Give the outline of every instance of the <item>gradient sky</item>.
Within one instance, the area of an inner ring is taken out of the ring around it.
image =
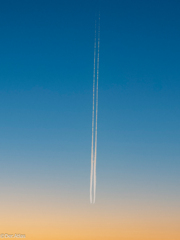
[[[17,233],[26,234],[26,239],[83,240],[173,240],[180,240],[180,189],[180,65],[180,2],[176,0],[155,0],[147,1],[141,0],[103,1],[86,0],[80,1],[56,0],[2,0],[0,4],[0,158],[1,165],[0,184],[1,195],[0,214],[0,233]],[[92,86],[93,68],[94,25],[100,9],[101,16],[101,32],[100,55],[98,132],[97,167],[97,184],[96,205],[90,205],[89,200],[90,165],[91,155]]]

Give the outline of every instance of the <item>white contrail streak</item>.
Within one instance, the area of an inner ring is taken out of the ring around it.
[[[99,72],[99,56],[100,40],[100,15],[99,13],[99,18],[98,35],[98,46],[97,63],[97,75],[96,92],[96,117],[95,134],[95,145],[94,162],[94,198],[93,203],[95,203],[96,191],[96,167],[97,151],[97,128],[98,112],[98,88]]]
[[[94,105],[95,99],[95,77],[96,71],[95,73],[96,69],[96,20],[95,22],[95,32],[94,49],[94,62],[93,79],[93,100],[92,117],[92,135],[91,152],[91,165],[90,182],[90,203],[92,203],[92,192],[93,180],[93,176],[94,160],[94,107],[95,103]]]
[[[96,20],[95,23],[95,31],[94,50],[94,60],[93,79],[93,99],[92,118],[92,134],[91,153],[91,163],[90,182],[90,203],[95,203],[96,189],[96,168],[97,148],[97,130],[98,110],[98,90],[99,70],[99,58],[100,38],[100,14],[99,14],[98,33],[98,40],[97,42],[96,31]],[[96,113],[95,110],[95,98],[96,100]],[[97,66],[96,65],[96,57],[97,59]],[[96,45],[96,43],[98,47],[96,50]],[[95,90],[95,84],[96,86],[96,93]],[[96,68],[97,68],[97,72],[96,73]],[[97,55],[96,53],[97,51]],[[95,125],[95,129],[94,127]]]

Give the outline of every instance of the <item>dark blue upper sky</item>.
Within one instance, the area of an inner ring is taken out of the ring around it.
[[[142,0],[102,1],[85,0],[81,1],[59,1],[5,0],[0,2],[0,103],[0,123],[2,156],[10,155],[8,159],[13,160],[14,156],[24,151],[26,156],[40,152],[40,159],[43,159],[44,154],[58,156],[62,155],[67,157],[67,163],[72,163],[77,156],[79,152],[83,152],[87,170],[89,175],[91,134],[92,92],[94,24],[99,11],[101,15],[100,70],[99,87],[98,149],[98,157],[112,160],[116,166],[122,157],[131,154],[135,157],[129,157],[129,161],[138,165],[151,155],[150,165],[154,158],[162,163],[166,157],[167,170],[171,161],[176,161],[180,153],[179,149],[180,139],[180,20],[180,2],[176,0],[156,0],[146,1]]]
[[[135,88],[143,87],[143,83],[150,91],[153,86],[158,90],[163,86],[170,82],[178,82],[179,50],[179,28],[180,24],[179,17],[180,3],[176,1],[82,1],[2,1],[0,11],[1,37],[1,89],[29,89],[35,86],[46,88],[56,89],[60,86],[64,88],[76,88],[78,84],[78,89],[89,88],[90,81],[85,80],[91,74],[92,70],[94,27],[94,20],[99,8],[101,13],[101,78],[104,82],[100,86],[109,88],[112,84],[125,85],[135,83]]]

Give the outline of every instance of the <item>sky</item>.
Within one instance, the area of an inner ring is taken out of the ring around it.
[[[0,177],[1,203],[0,233],[13,234],[17,233],[26,234],[26,239],[83,240],[162,240],[180,240],[180,208],[180,176],[180,80],[180,2],[176,0],[153,0],[149,1],[137,0],[101,0],[97,1],[47,0],[2,0],[0,4],[0,153],[1,172]],[[91,148],[93,65],[95,21],[98,17],[99,10],[101,20],[100,43],[99,90],[96,203],[91,205],[89,199]]]

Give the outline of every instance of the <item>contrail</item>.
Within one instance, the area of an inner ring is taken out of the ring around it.
[[[92,203],[92,197],[93,199],[93,203],[95,203],[96,187],[96,167],[97,149],[97,128],[98,110],[98,89],[99,71],[99,57],[100,39],[100,13],[99,15],[98,34],[98,49],[96,49],[96,41],[97,43],[96,34],[96,20],[95,23],[95,31],[94,50],[94,61],[93,80],[93,100],[92,119],[92,134],[91,153],[91,164],[90,183],[90,203]],[[95,97],[96,99],[96,119],[94,115],[95,103]],[[96,71],[96,50],[97,52],[97,74]],[[95,131],[94,128],[94,119],[96,120],[95,125]],[[95,83],[96,85],[96,95],[95,92]],[[95,139],[95,144],[94,141],[94,137]]]
[[[94,160],[94,110],[95,94],[95,78],[96,62],[96,20],[95,22],[95,32],[94,49],[94,62],[93,79],[93,101],[92,118],[92,135],[91,152],[91,166],[90,183],[90,203],[92,203],[92,192],[93,180],[93,176]]]
[[[100,15],[99,13],[99,18],[98,35],[98,46],[97,63],[97,75],[96,92],[96,118],[95,135],[95,146],[94,163],[94,199],[93,203],[95,203],[96,191],[96,166],[97,150],[97,128],[98,112],[98,88],[99,72],[99,56],[100,40]]]

